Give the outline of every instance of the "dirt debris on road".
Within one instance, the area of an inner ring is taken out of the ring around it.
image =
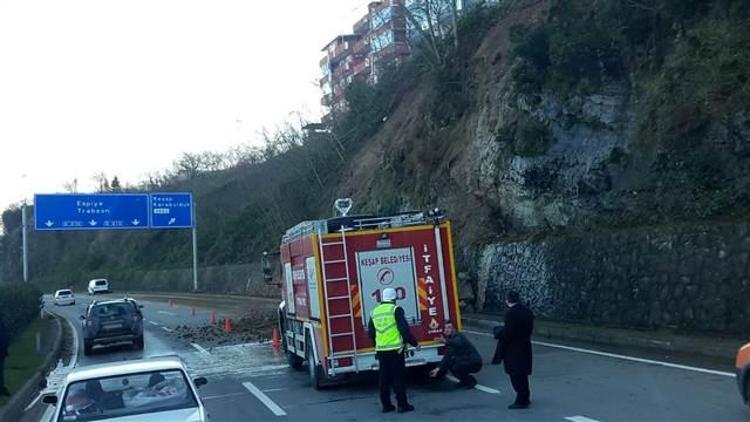
[[[255,309],[244,314],[237,320],[231,320],[231,332],[225,332],[224,328],[225,324],[224,318],[218,320],[216,325],[206,325],[196,326],[180,325],[175,328],[175,334],[186,341],[199,343],[205,346],[210,346],[267,341],[271,339],[273,329],[276,325],[276,313],[274,309]]]

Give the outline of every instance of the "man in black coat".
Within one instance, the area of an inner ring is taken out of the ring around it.
[[[450,371],[454,376],[460,380],[460,386],[470,389],[474,387],[478,382],[471,374],[479,372],[482,367],[482,360],[481,356],[476,349],[462,333],[458,333],[454,328],[452,324],[446,324],[444,331],[444,338],[436,340],[443,342],[446,347],[446,352],[438,367],[429,372],[431,377],[436,377]]]
[[[534,316],[531,310],[521,303],[519,293],[510,290],[506,296],[506,303],[509,308],[505,315],[505,322],[502,330],[496,330],[495,336],[498,340],[498,348],[493,359],[493,363],[498,363],[501,359],[504,363],[504,368],[516,393],[516,401],[508,407],[511,409],[521,409],[528,408],[530,404],[530,394],[528,377],[532,372],[532,357],[531,338]]]
[[[2,315],[0,315],[0,396],[4,395],[9,396],[10,394],[6,387],[4,383],[4,363],[7,353],[10,341],[7,328],[3,321]]]

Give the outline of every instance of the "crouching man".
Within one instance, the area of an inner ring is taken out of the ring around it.
[[[460,380],[460,386],[470,389],[474,387],[477,383],[476,379],[471,375],[479,372],[482,367],[482,358],[476,349],[462,333],[458,333],[454,328],[452,324],[446,324],[444,331],[444,337],[437,340],[445,344],[446,350],[444,357],[439,366],[430,372],[430,376],[434,378],[443,375],[447,372],[451,372],[454,376]]]

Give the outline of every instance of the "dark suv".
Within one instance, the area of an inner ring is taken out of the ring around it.
[[[88,356],[95,345],[106,345],[123,342],[131,342],[137,350],[142,350],[144,346],[143,333],[143,317],[141,308],[134,299],[125,298],[125,299],[101,301],[94,301],[87,307],[86,314],[81,316],[84,341],[84,354]]]

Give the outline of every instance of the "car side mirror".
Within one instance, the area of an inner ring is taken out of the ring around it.
[[[200,388],[202,386],[207,384],[208,382],[206,378],[204,377],[197,377],[193,380],[196,386],[196,387]]]
[[[139,305],[138,307],[139,309],[143,309],[145,307],[143,305]]]
[[[85,320],[85,316],[84,315],[80,315],[80,320]]]
[[[55,395],[45,395],[44,397],[43,395],[42,402],[45,404],[52,405],[56,405],[58,402],[58,397]]]
[[[42,390],[46,389],[48,384],[46,378],[41,378],[39,382],[39,389]]]

